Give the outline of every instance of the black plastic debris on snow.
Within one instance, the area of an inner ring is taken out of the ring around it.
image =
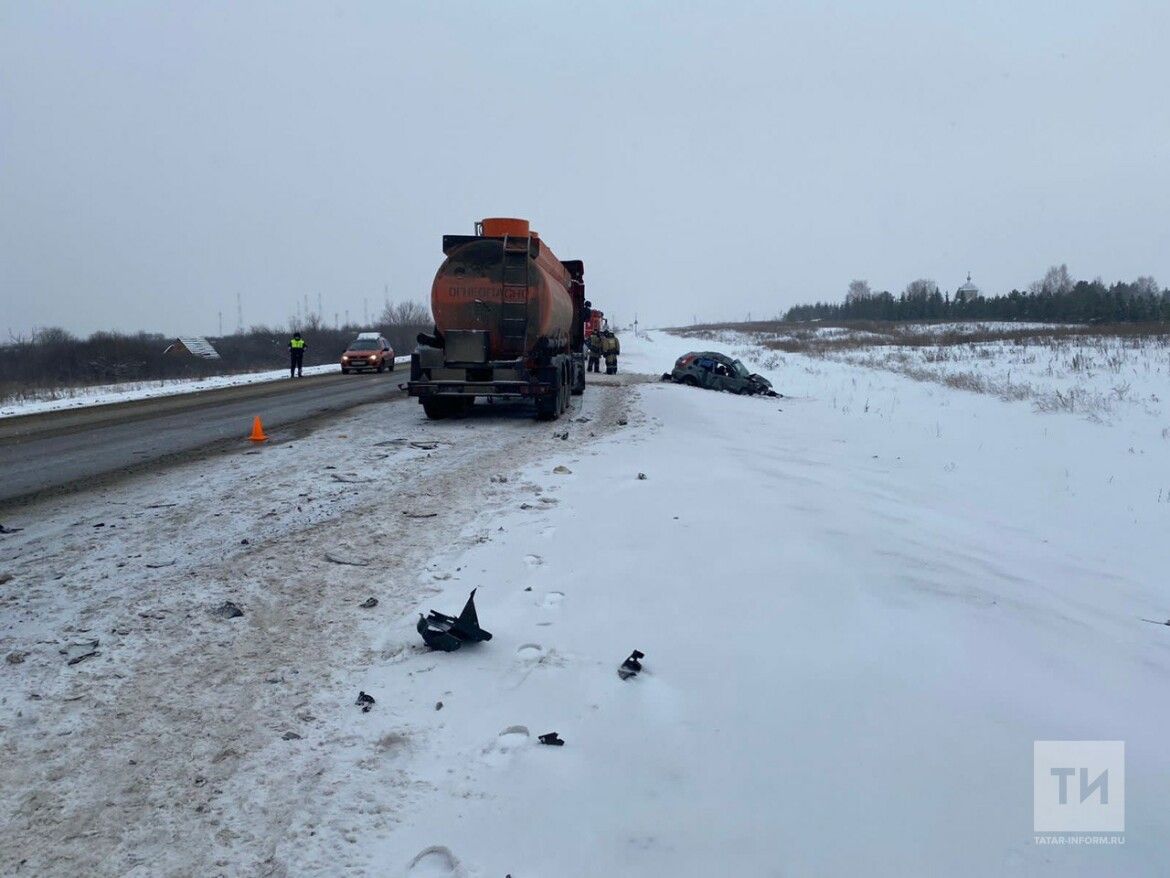
[[[450,652],[458,649],[466,642],[489,641],[493,635],[480,627],[474,602],[476,589],[472,589],[468,599],[459,617],[454,617],[431,610],[428,616],[420,615],[416,628],[428,646],[433,649]]]
[[[18,533],[24,529],[19,527],[14,528],[10,528],[0,524],[0,533],[5,535]]]
[[[376,703],[374,697],[360,690],[355,704],[361,707],[363,713],[368,713],[373,705]]]
[[[566,742],[560,738],[558,733],[554,731],[552,732],[540,735],[538,739],[541,744],[555,746],[563,746]]]
[[[1143,618],[1142,621],[1157,625],[1170,626],[1170,619],[1164,622],[1153,620]]]
[[[374,597],[371,597],[359,605],[361,609],[371,609],[377,606],[379,602],[378,599]]]
[[[636,676],[642,669],[641,659],[644,658],[644,653],[635,649],[631,654],[621,665],[618,670],[619,677],[624,680]]]

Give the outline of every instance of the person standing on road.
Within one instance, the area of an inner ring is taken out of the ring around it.
[[[289,344],[290,360],[290,378],[297,377],[303,377],[303,360],[306,343],[299,332],[294,332]]]
[[[588,366],[587,371],[600,373],[600,359],[602,351],[602,340],[598,332],[594,331],[590,335],[587,341],[588,361]]]
[[[617,374],[617,359],[620,352],[620,344],[617,338],[611,330],[607,330],[602,341],[602,350],[605,356],[606,368],[606,374]]]

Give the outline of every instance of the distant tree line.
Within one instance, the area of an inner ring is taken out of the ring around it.
[[[302,324],[290,321],[289,328],[254,326],[245,332],[219,337],[207,337],[222,359],[209,360],[163,353],[175,338],[157,333],[120,333],[100,330],[82,339],[59,327],[44,328],[0,345],[0,399],[18,397],[30,391],[122,382],[136,382],[188,377],[198,377],[282,368],[288,365],[288,342],[292,331],[300,331],[307,342],[305,366],[338,363],[341,353],[360,331],[382,331],[399,356],[414,351],[416,334],[433,328],[429,310],[418,302],[388,304],[373,326],[349,325],[329,328],[317,315],[310,315]]]
[[[942,293],[932,279],[913,280],[897,297],[888,291],[873,292],[865,280],[851,281],[843,302],[793,306],[785,315],[785,321],[807,321],[816,319],[905,321],[920,320],[967,320],[1089,323],[1170,322],[1170,290],[1160,289],[1153,277],[1143,276],[1132,282],[1117,282],[1107,287],[1101,279],[1073,281],[1065,265],[1051,267],[1042,279],[1033,283],[1024,291],[1014,289],[1006,294],[987,296],[969,293],[960,288],[954,296]]]

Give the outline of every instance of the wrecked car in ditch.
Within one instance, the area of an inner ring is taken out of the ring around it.
[[[741,361],[716,352],[690,352],[678,358],[671,373],[663,373],[662,379],[692,386],[744,395],[762,395],[775,397],[781,395],[773,390],[771,382],[756,373],[750,373]]]

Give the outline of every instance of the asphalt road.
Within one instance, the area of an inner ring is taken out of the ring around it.
[[[390,374],[342,375],[338,373],[43,414],[0,419],[0,507],[41,494],[85,487],[110,476],[139,471],[199,450],[227,443],[245,442],[255,416],[261,416],[266,432],[276,440],[298,434],[316,419],[368,403],[406,399],[398,384],[407,380],[407,371],[401,368]]]

